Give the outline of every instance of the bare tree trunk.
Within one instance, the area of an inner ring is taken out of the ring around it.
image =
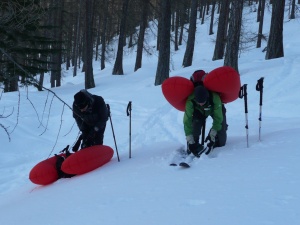
[[[138,40],[137,49],[136,61],[134,71],[137,71],[142,65],[142,56],[144,44],[144,40],[145,32],[147,25],[148,14],[149,6],[149,0],[141,0],[142,12],[141,16],[141,20],[139,34]]]
[[[175,28],[174,33],[175,31],[174,44],[174,50],[177,51],[179,50],[178,43],[178,34],[179,30],[180,14],[180,10],[178,6],[178,4],[176,1],[175,5],[176,3],[176,8],[175,12],[176,12],[175,24]]]
[[[103,18],[102,32],[101,37],[101,47],[102,45],[101,54],[101,69],[102,71],[105,67],[105,63],[106,55],[105,57],[106,47],[106,40],[107,30],[108,12],[108,4],[109,4],[107,0],[103,0],[104,13]]]
[[[213,29],[214,20],[214,16],[215,10],[216,0],[212,0],[212,4],[211,17],[210,25],[209,34],[210,35],[214,34]]]
[[[283,28],[284,10],[285,0],[275,0],[277,1],[273,1],[272,8],[272,15],[271,20],[270,33],[268,41],[267,50],[265,59],[270,59],[282,57],[284,56],[283,41]]]
[[[161,85],[165,79],[169,78],[170,58],[170,40],[171,18],[171,0],[162,0],[161,11],[161,20],[160,22],[162,27],[160,36],[159,41],[160,50],[159,51],[158,62],[155,81],[155,85]]]
[[[203,2],[202,6],[203,10],[202,11],[202,15],[201,24],[204,24],[205,17],[205,13],[207,5],[206,2],[208,0],[204,0],[201,2]]]
[[[295,19],[295,0],[292,0],[292,5],[291,10],[290,19]]]
[[[196,30],[197,12],[197,0],[192,0],[191,5],[191,10],[189,27],[187,44],[186,46],[186,50],[184,56],[183,63],[183,67],[187,67],[192,65],[193,56],[194,50],[195,38]]]
[[[74,46],[74,67],[73,76],[74,78],[77,74],[77,66],[79,49],[79,41],[80,27],[81,11],[82,4],[82,0],[80,0],[77,9],[78,9],[77,16],[77,21],[75,37]]]
[[[230,4],[230,0],[223,0],[221,4],[220,14],[219,19],[217,34],[216,42],[215,46],[214,53],[212,60],[215,60],[222,59],[224,55],[225,46],[226,42],[227,30],[228,22],[229,8]]]
[[[260,22],[261,13],[262,7],[261,9],[262,5],[262,0],[259,0],[257,14],[257,22]]]
[[[261,43],[263,35],[263,28],[264,16],[265,4],[265,0],[260,0],[260,10],[259,21],[259,25],[258,36],[257,43],[256,47],[259,48],[261,47]]]
[[[114,75],[123,75],[123,51],[125,35],[126,24],[127,16],[127,12],[128,8],[129,0],[123,0],[122,13],[122,17],[120,27],[119,39],[118,46],[117,55],[116,59],[112,73]]]
[[[56,26],[57,27],[55,31],[55,37],[54,37],[57,42],[57,44],[55,44],[55,47],[57,52],[53,55],[53,64],[51,72],[51,87],[57,87],[61,86],[61,74],[62,54],[62,33],[63,19],[64,1],[63,1],[58,0],[54,2],[58,8],[56,12],[57,13],[56,17],[54,14],[54,26]]]
[[[228,35],[226,46],[227,46],[224,61],[224,65],[233,67],[237,72],[238,70],[238,57],[239,49],[240,37],[242,21],[243,1],[244,0],[232,0],[230,13],[230,17]]]
[[[44,78],[44,73],[43,71],[40,75],[39,82],[38,91],[42,91],[43,89],[42,90]]]
[[[94,88],[95,86],[93,71],[93,64],[92,66],[93,59],[93,11],[94,1],[88,0],[86,0],[86,21],[85,27],[86,25],[85,36],[86,39],[85,48],[85,89]]]

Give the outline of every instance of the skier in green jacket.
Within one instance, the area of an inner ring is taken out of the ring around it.
[[[193,153],[195,156],[200,157],[199,153],[204,147],[199,142],[200,137],[202,128],[205,123],[207,117],[211,116],[213,120],[212,126],[206,139],[206,141],[210,141],[210,146],[215,147],[220,147],[226,145],[227,135],[226,110],[224,106],[221,101],[219,94],[215,92],[208,91],[204,86],[200,85],[195,87],[194,91],[188,98],[186,102],[185,111],[183,121],[185,134],[188,146],[187,150],[188,154]]]

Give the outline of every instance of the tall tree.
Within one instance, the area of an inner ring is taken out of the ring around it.
[[[123,49],[125,41],[125,33],[127,16],[127,12],[128,8],[129,0],[123,0],[122,10],[122,14],[120,27],[119,34],[119,39],[118,46],[117,55],[112,73],[114,75],[122,75],[124,74],[123,69]]]
[[[214,34],[213,29],[214,20],[214,16],[215,10],[216,0],[212,0],[212,4],[211,17],[210,26],[209,31],[209,35],[210,35]]]
[[[137,52],[135,66],[134,71],[138,70],[142,65],[142,56],[144,44],[144,40],[145,32],[148,22],[148,17],[149,5],[150,1],[148,0],[140,0],[140,6],[142,7],[142,11],[141,15],[140,24],[139,34],[137,48]]]
[[[159,51],[158,62],[155,80],[155,85],[161,85],[165,79],[169,78],[170,58],[170,42],[171,20],[171,0],[161,0],[160,18],[159,23],[161,23],[161,27],[159,37]]]
[[[102,4],[104,9],[103,14],[103,19],[101,35],[101,47],[102,45],[101,52],[101,69],[102,71],[105,67],[105,63],[106,55],[105,56],[106,48],[106,44],[107,40],[106,38],[107,32],[108,14],[108,4],[109,4],[107,0],[103,0],[103,2]]]
[[[74,4],[77,6],[76,21],[75,30],[73,52],[73,66],[74,64],[73,76],[76,76],[77,74],[78,57],[79,53],[80,31],[80,22],[81,16],[82,0],[79,0],[78,4]]]
[[[193,55],[194,51],[195,39],[196,31],[197,13],[197,6],[198,0],[192,0],[191,5],[191,9],[188,34],[188,38],[187,42],[186,49],[184,56],[183,63],[183,67],[187,67],[192,65]]]
[[[238,58],[240,39],[242,21],[243,1],[244,0],[232,0],[230,14],[229,27],[226,46],[226,51],[224,61],[224,65],[233,67],[237,72],[238,70]]]
[[[291,8],[290,19],[295,19],[295,11],[296,5],[295,4],[295,0],[292,0],[291,5],[292,5]]]
[[[223,58],[224,54],[225,47],[227,34],[228,20],[229,12],[230,0],[225,0],[221,1],[221,6],[220,13],[218,21],[218,25],[216,41],[214,52],[212,60],[216,60],[221,59]]]
[[[51,87],[57,87],[61,86],[61,75],[62,55],[62,45],[63,19],[64,5],[64,1],[58,0],[53,0],[52,7],[53,12],[53,16],[52,18],[53,24],[52,24],[55,28],[53,33],[53,37],[56,42],[54,45],[55,50],[56,50],[52,55],[52,59],[53,63],[51,71],[51,76],[50,80],[51,84]]]
[[[86,11],[85,30],[85,89],[94,88],[95,86],[93,71],[93,64],[92,66],[93,60],[93,13],[94,1],[90,0],[86,0]]]
[[[175,13],[174,11],[175,16],[174,33],[174,49],[175,51],[179,50],[178,43],[178,34],[179,30],[180,14],[180,10],[179,5],[177,0],[175,3],[174,1],[175,7]]]
[[[283,41],[283,26],[284,12],[285,0],[275,0],[277,1],[273,1],[272,8],[272,15],[271,19],[270,32],[267,46],[267,50],[265,59],[270,59],[282,57],[284,56]]]
[[[258,34],[257,43],[256,47],[259,48],[261,47],[261,43],[263,36],[264,38],[262,31],[263,33],[263,28],[264,16],[265,4],[265,0],[260,0],[260,4],[259,2],[260,7],[258,8],[260,8],[259,13],[260,11],[259,16],[259,25]]]

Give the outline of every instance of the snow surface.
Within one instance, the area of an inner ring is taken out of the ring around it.
[[[215,149],[211,157],[204,155],[199,159],[194,161],[190,169],[168,166],[178,149],[185,146],[185,138],[183,130],[183,113],[176,110],[166,101],[159,86],[154,86],[157,61],[157,52],[151,56],[144,56],[142,68],[134,73],[135,51],[126,51],[124,57],[124,76],[111,76],[113,64],[107,64],[107,68],[101,71],[99,62],[94,62],[94,69],[96,88],[90,89],[91,93],[101,95],[111,107],[113,124],[120,158],[118,162],[116,153],[108,164],[89,173],[69,179],[61,179],[49,186],[39,186],[30,182],[27,176],[34,165],[75,142],[78,134],[78,129],[73,120],[71,110],[47,91],[39,92],[32,88],[20,90],[20,108],[18,109],[19,96],[17,92],[2,94],[0,102],[1,115],[13,115],[1,119],[0,123],[10,130],[11,142],[1,128],[0,175],[0,225],[80,225],[84,224],[97,225],[127,225],[132,224],[155,225],[192,225],[196,224],[215,225],[300,225],[300,155],[299,146],[300,124],[299,105],[300,87],[300,58],[299,19],[289,21],[286,14],[284,26],[284,45],[285,57],[266,61],[262,49],[267,45],[264,42],[261,49],[255,49],[255,43],[238,58],[242,84],[248,84],[248,97],[249,149],[246,143],[244,100],[240,99],[226,105],[229,128],[227,146]],[[180,45],[180,50],[172,53],[171,70],[170,76],[178,75],[189,78],[194,70],[201,69],[208,71],[223,65],[223,60],[211,61],[214,45],[212,41],[213,36],[208,36],[208,23],[202,25],[198,21],[198,27],[193,66],[185,68],[181,68],[185,47]],[[84,87],[84,73],[79,73],[77,77],[72,78],[72,70],[63,70],[63,86],[51,89],[71,107],[74,94]],[[254,89],[259,77],[264,77],[264,85],[261,132],[262,141],[258,141],[259,121],[259,92]],[[257,33],[258,25],[255,21],[256,15],[246,8],[243,12],[248,20],[244,28]],[[128,101],[132,101],[132,159],[129,158],[129,117],[125,114]],[[111,126],[108,121],[104,143],[115,149]],[[270,12],[266,10],[266,18],[264,24],[264,34],[269,32]],[[149,44],[155,45],[155,39],[148,39]],[[48,77],[46,86],[50,87]],[[209,119],[207,127],[212,123]]]

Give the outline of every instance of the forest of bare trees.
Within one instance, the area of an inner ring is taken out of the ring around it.
[[[185,68],[193,64],[194,41],[201,42],[201,40],[196,40],[195,34],[197,27],[209,22],[209,35],[216,34],[214,54],[211,56],[212,60],[224,60],[224,65],[232,66],[238,71],[238,58],[241,50],[242,22],[242,15],[244,6],[250,6],[257,15],[257,21],[251,21],[259,23],[259,29],[255,35],[249,39],[255,40],[257,49],[261,47],[262,40],[266,40],[266,59],[284,57],[283,40],[283,26],[284,14],[288,11],[289,19],[295,19],[299,10],[300,0],[195,0],[36,0],[0,0],[0,87],[5,92],[17,91],[20,85],[33,85],[41,91],[45,72],[51,75],[51,87],[57,87],[61,85],[62,69],[73,69],[73,76],[77,75],[78,70],[85,72],[85,89],[94,88],[93,60],[99,61],[99,68],[104,69],[107,61],[114,62],[112,75],[123,75],[123,47],[136,48],[136,62],[134,66],[134,72],[142,67],[142,56],[149,48],[146,42],[148,25],[152,20],[157,27],[157,39],[158,63],[156,72],[153,76],[155,85],[159,85],[169,77],[170,51],[177,51],[180,45],[187,41],[186,49],[182,64]],[[266,34],[262,33],[265,10],[270,10],[272,17],[270,32]],[[186,40],[182,37],[184,33],[188,34]]]

